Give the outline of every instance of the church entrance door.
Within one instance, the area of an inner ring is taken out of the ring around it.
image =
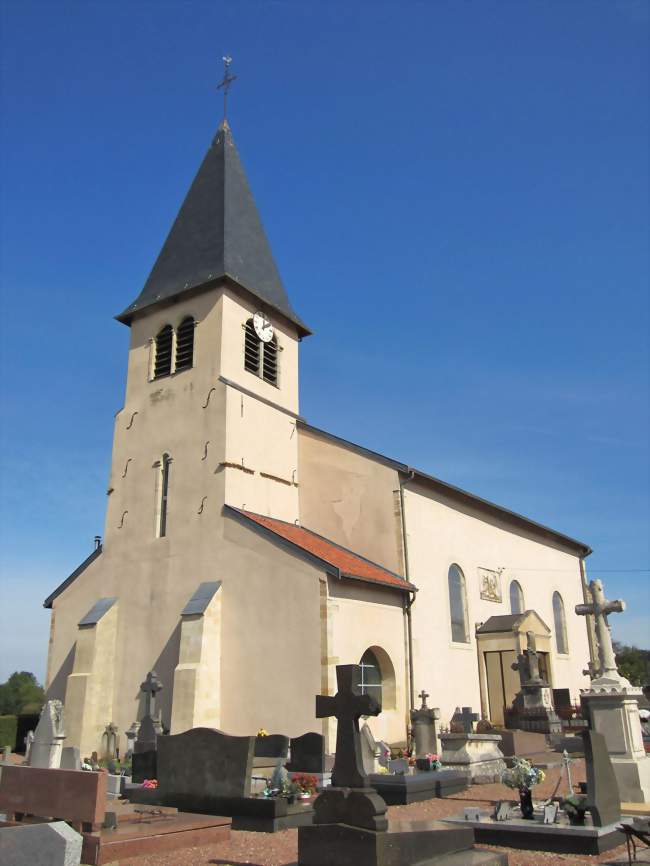
[[[519,689],[519,677],[516,671],[512,670],[512,665],[516,660],[516,654],[514,650],[498,650],[496,651],[486,651],[484,655],[487,678],[489,709],[490,720],[496,725],[503,726],[505,722],[505,711],[512,703]]]

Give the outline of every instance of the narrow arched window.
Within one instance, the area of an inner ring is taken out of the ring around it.
[[[192,316],[188,316],[182,321],[177,330],[176,337],[175,372],[193,367],[194,337],[195,321]]]
[[[165,325],[159,332],[155,339],[154,379],[169,375],[171,374],[172,354],[173,330],[171,325]]]
[[[557,652],[563,654],[568,654],[568,644],[566,626],[566,620],[563,599],[557,590],[553,595],[553,611],[555,630],[555,636]]]
[[[449,597],[452,638],[454,642],[469,643],[469,633],[466,588],[465,578],[459,566],[454,564],[449,568],[448,577]]]
[[[274,335],[269,342],[263,343],[263,364],[262,373],[264,380],[276,386],[277,382],[277,341]]]
[[[261,354],[260,350],[261,342],[255,331],[252,318],[247,321],[245,329],[244,365],[246,370],[260,376],[260,366]]]
[[[158,502],[157,515],[157,533],[158,537],[165,537],[167,533],[167,524],[169,497],[169,483],[171,458],[166,452],[158,465],[160,470],[160,474],[158,480],[158,485],[157,498]]]
[[[510,585],[510,591],[509,589],[511,613],[516,614],[523,613],[525,609],[523,590],[517,580],[513,580]]]
[[[376,656],[372,650],[368,649],[364,653],[360,660],[361,672],[361,693],[370,695],[377,700],[381,707],[382,704],[382,676],[380,664]]]

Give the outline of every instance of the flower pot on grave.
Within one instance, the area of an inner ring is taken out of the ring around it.
[[[527,820],[532,820],[534,815],[534,810],[532,798],[532,791],[529,789],[520,789],[520,806],[522,817]]]

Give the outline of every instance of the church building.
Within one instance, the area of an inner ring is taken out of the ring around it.
[[[404,744],[415,694],[424,688],[446,724],[457,706],[468,706],[500,725],[520,685],[511,665],[525,645],[527,630],[535,632],[543,672],[554,688],[568,688],[575,699],[588,681],[582,670],[595,659],[591,619],[574,615],[574,606],[588,600],[585,566],[589,546],[388,457],[310,425],[299,411],[299,344],[312,333],[294,308],[283,285],[227,122],[221,123],[140,295],[117,317],[131,332],[124,406],[116,413],[104,540],[43,602],[52,612],[46,694],[65,701],[66,744],[79,746],[83,756],[98,748],[107,724],[116,723],[124,750],[124,732],[144,714],[140,684],[153,669],[164,686],[158,702],[164,727],[174,733],[198,726],[216,727],[233,734],[323,732],[332,751],[335,721],[315,719],[315,695],[336,693],[335,665],[363,662],[363,688],[382,700],[383,712],[371,722],[375,737]]]

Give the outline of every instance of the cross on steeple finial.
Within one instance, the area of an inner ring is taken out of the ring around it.
[[[235,75],[230,75],[229,68],[232,62],[232,56],[227,55],[222,58],[224,65],[224,76],[217,89],[223,89],[224,99],[224,109],[223,118],[225,122],[227,118],[227,102],[229,89],[232,83],[238,77]]]

